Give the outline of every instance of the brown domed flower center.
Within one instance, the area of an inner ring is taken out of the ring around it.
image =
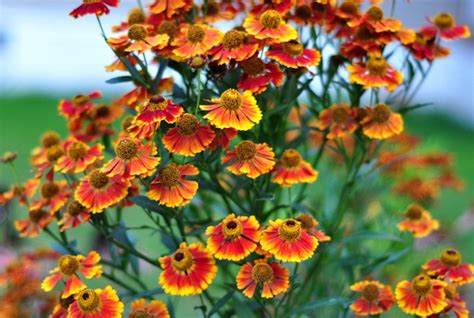
[[[17,157],[17,153],[11,151],[7,151],[1,156],[0,161],[0,162],[5,163],[9,163],[13,162],[16,158]]]
[[[145,27],[141,25],[137,24],[133,24],[135,25],[131,25],[128,31],[128,36],[131,40],[135,40],[138,41],[143,40],[147,37],[148,33]]]
[[[312,12],[310,7],[306,5],[300,5],[302,6],[298,6],[295,11],[295,15],[299,18],[303,20],[309,20],[307,19],[311,18]]]
[[[300,222],[302,229],[306,230],[310,230],[314,227],[316,222],[312,215],[311,215],[308,213],[303,213],[305,214],[300,214],[300,215],[296,217],[296,220]]]
[[[347,14],[357,14],[359,10],[359,6],[355,1],[351,0],[345,0],[339,7],[340,11]]]
[[[122,138],[118,143],[115,149],[116,155],[121,159],[125,160],[129,160],[135,157],[138,153],[139,149],[137,144],[134,140],[126,138]]]
[[[293,241],[299,238],[301,233],[301,224],[297,221],[293,219],[286,219],[280,226],[278,232],[281,238],[282,238],[287,241]]]
[[[251,76],[254,76],[262,74],[265,70],[265,64],[262,59],[261,59],[256,55],[244,61],[240,64],[244,72],[245,73]]]
[[[385,104],[378,104],[373,110],[373,117],[375,122],[380,123],[384,123],[388,121],[391,115],[391,110],[389,106]]]
[[[75,273],[79,268],[79,262],[75,256],[69,255],[63,255],[59,260],[58,265],[59,263],[59,268],[62,274],[69,276]]]
[[[285,150],[282,156],[281,161],[284,167],[289,168],[297,167],[300,163],[302,159],[300,154],[297,150],[293,149],[289,149]]]
[[[260,20],[260,21],[265,28],[271,29],[275,29],[279,27],[282,22],[282,20],[281,16],[277,11],[273,10],[267,10],[261,15]]]
[[[427,275],[423,274],[421,274],[417,276],[412,280],[412,288],[418,296],[423,296],[429,293],[432,287],[431,279]]]
[[[207,9],[206,13],[208,16],[212,16],[217,15],[220,11],[220,5],[214,1],[209,1],[207,4]]]
[[[167,34],[170,38],[174,38],[174,37],[177,33],[179,31],[178,27],[175,22],[169,21],[164,21],[159,25],[158,30],[158,34]]]
[[[383,57],[379,56],[372,56],[374,57],[370,57],[367,63],[367,67],[368,69],[370,74],[374,75],[378,75],[382,76],[385,75],[388,65],[386,61]]]
[[[80,214],[85,208],[83,205],[76,201],[73,201],[67,205],[67,212],[72,216],[76,216]]]
[[[255,156],[257,151],[256,146],[253,142],[249,141],[241,141],[235,148],[235,152],[238,159],[242,161],[247,160],[253,159]]]
[[[89,176],[89,180],[92,187],[96,189],[102,189],[104,188],[108,185],[109,181],[109,177],[108,177],[103,173],[99,171],[101,170],[95,169],[97,170],[92,171]]]
[[[87,148],[86,144],[80,141],[74,141],[69,147],[67,151],[69,157],[70,157],[75,160],[78,160],[84,158],[84,157],[87,153]]]
[[[222,227],[222,232],[226,240],[233,240],[239,238],[242,233],[242,225],[239,220],[235,219],[232,219],[232,220],[225,222]]]
[[[43,197],[43,198],[50,199],[59,193],[60,189],[58,185],[56,183],[52,182],[50,182],[43,184],[43,186],[41,188],[41,193]]]
[[[47,149],[46,156],[48,161],[50,162],[54,162],[56,161],[64,155],[64,151],[62,147],[58,145],[53,145]]]
[[[271,266],[269,264],[265,263],[258,263],[253,266],[252,273],[252,278],[255,282],[259,283],[263,283],[271,281],[273,278],[273,270]]]
[[[304,49],[303,45],[302,44],[297,42],[298,41],[292,41],[283,44],[283,51],[288,54],[292,56],[300,56],[302,53]]]
[[[174,166],[172,164],[161,169],[159,173],[159,178],[162,185],[168,187],[172,187],[177,186],[180,182],[181,175],[179,170]]]
[[[366,285],[362,291],[362,295],[367,301],[372,302],[376,300],[378,298],[379,294],[379,290],[378,286],[372,283]]]
[[[194,263],[194,260],[191,253],[190,253],[188,249],[182,248],[183,249],[179,249],[173,254],[172,259],[172,267],[177,271],[182,272],[186,272],[190,270]]]
[[[61,293],[58,300],[58,302],[63,309],[68,309],[70,305],[74,302],[74,296],[72,295],[66,298],[63,298]]]
[[[145,103],[145,108],[147,108],[151,110],[152,111],[159,110],[163,110],[166,108],[167,104],[167,102],[165,98],[160,95],[156,95],[152,97],[146,105]]]
[[[29,217],[30,221],[34,223],[38,223],[43,217],[47,216],[47,212],[43,211],[45,210],[38,209],[36,210],[30,210],[29,213]]]
[[[384,15],[383,11],[380,7],[376,6],[372,6],[366,12],[370,19],[370,20],[375,21],[379,21],[383,19]]]
[[[90,102],[90,97],[86,95],[77,95],[72,98],[72,102],[75,106],[79,107],[84,105]]]
[[[339,106],[334,108],[331,114],[331,117],[334,123],[335,122],[337,124],[342,124],[346,123],[349,117],[349,116],[348,112],[346,108],[341,106]]]
[[[199,121],[194,115],[190,114],[183,114],[178,120],[176,124],[176,126],[180,134],[183,135],[189,136],[195,134],[198,129],[200,125]]]
[[[220,97],[220,101],[223,108],[227,110],[235,110],[239,109],[242,105],[243,100],[241,95],[237,90],[233,89],[228,89],[222,93]]]
[[[436,15],[434,19],[434,23],[438,28],[442,30],[451,28],[455,25],[455,21],[452,15],[448,13],[441,13],[437,15]]]
[[[355,37],[358,40],[362,41],[366,41],[373,40],[374,38],[374,32],[368,27],[369,26],[363,25],[356,30]]]
[[[443,251],[440,258],[441,262],[445,265],[449,267],[453,267],[458,266],[461,262],[461,255],[458,250],[452,249],[448,249],[444,251]]]
[[[142,10],[139,8],[135,8],[131,10],[128,16],[128,21],[127,19],[128,25],[140,24],[145,22],[146,21],[146,17]]]
[[[50,131],[52,132],[47,132],[43,134],[41,138],[41,142],[42,146],[46,149],[51,147],[60,143],[60,139],[59,135],[55,132]]]
[[[137,310],[129,315],[129,318],[153,318],[154,316],[144,310]]]
[[[227,32],[226,32],[223,38],[223,44],[225,49],[232,49],[237,48],[241,46],[245,39],[245,33],[237,30],[231,30]]]
[[[107,118],[111,115],[111,111],[109,107],[105,105],[99,105],[95,110],[95,114],[96,118]]]
[[[408,209],[405,215],[408,219],[413,220],[420,220],[423,214],[423,208],[418,205],[411,205]]]
[[[100,306],[100,298],[98,294],[94,291],[90,289],[87,289],[80,292],[77,298],[77,303],[80,310],[83,314],[90,314],[95,312]]]
[[[123,131],[127,131],[128,129],[133,123],[134,118],[131,116],[126,117],[122,122],[121,125],[122,125],[122,129]]]
[[[192,25],[189,29],[187,34],[187,38],[190,42],[195,43],[197,43],[202,42],[205,36],[205,31],[203,27],[196,25]]]

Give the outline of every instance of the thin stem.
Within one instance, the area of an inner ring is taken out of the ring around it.
[[[201,88],[201,69],[200,67],[197,71],[197,92],[196,105],[194,114],[197,115],[200,104]]]

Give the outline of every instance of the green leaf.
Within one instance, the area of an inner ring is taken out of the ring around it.
[[[164,216],[168,217],[172,215],[168,208],[167,209],[161,206],[156,202],[152,200],[145,196],[140,195],[138,196],[134,196],[130,198],[130,201],[145,209],[155,212],[156,212]]]
[[[347,307],[350,303],[351,301],[346,298],[339,297],[341,298],[335,298],[323,299],[313,302],[307,304],[303,306],[296,308],[289,312],[288,317],[292,316],[296,314],[313,310],[323,307],[336,305],[340,305],[344,307]]]
[[[131,76],[118,76],[120,77],[116,77],[106,80],[106,83],[110,84],[114,84],[126,82],[130,82],[134,80],[133,79]]]
[[[273,193],[262,193],[258,195],[259,196],[254,199],[257,201],[271,201],[275,199],[275,194]]]
[[[236,290],[231,290],[218,300],[210,310],[207,316],[210,317],[215,313],[217,313],[232,297],[235,291]]]

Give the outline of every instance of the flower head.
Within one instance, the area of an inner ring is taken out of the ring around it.
[[[86,95],[84,94],[74,96],[71,100],[66,100],[64,99],[60,100],[58,107],[59,109],[59,113],[63,116],[68,119],[73,119],[85,114],[86,112],[90,111],[93,107],[91,100],[101,98],[103,94],[99,91],[94,91]]]
[[[181,58],[186,59],[199,55],[205,54],[212,48],[218,45],[221,41],[223,35],[219,30],[203,24],[196,24],[192,25],[184,25],[181,30],[172,43],[172,45],[176,47],[172,52]]]
[[[55,219],[51,214],[46,211],[42,209],[33,209],[28,211],[28,219],[18,220],[15,221],[15,227],[20,234],[20,237],[31,237],[29,238],[37,237],[40,233],[42,229],[43,229]]]
[[[110,286],[106,286],[105,289],[84,289],[77,293],[75,300],[69,307],[68,312],[68,318],[93,318],[98,317],[117,318],[121,318],[124,309],[124,305],[120,300],[115,290]]]
[[[43,209],[47,210],[52,216],[62,207],[66,204],[71,194],[68,190],[68,186],[66,181],[47,181],[40,186],[41,199],[35,201],[30,204],[30,209],[36,210]]]
[[[96,162],[103,159],[103,154],[102,152],[104,147],[100,144],[97,144],[91,147],[86,144],[85,143],[74,138],[66,140],[64,144],[64,155],[58,159],[55,168],[58,171],[65,173],[79,173],[84,171]]]
[[[356,121],[357,110],[344,103],[340,104],[334,104],[329,108],[322,111],[319,116],[318,128],[322,130],[329,128],[329,131],[327,135],[327,139],[333,139],[342,137],[346,135],[351,134],[357,129],[358,125]]]
[[[118,7],[119,3],[119,0],[83,0],[83,4],[71,11],[69,15],[75,18],[81,17],[85,15],[95,15],[100,16],[104,14],[109,14],[110,10],[109,11],[108,6],[113,7]]]
[[[441,38],[449,40],[464,39],[470,37],[470,31],[467,25],[457,25],[455,19],[450,13],[442,12],[433,17],[428,20],[433,24],[422,28],[421,31],[424,34],[435,36],[438,34]]]
[[[170,101],[159,95],[153,96],[138,109],[138,113],[136,117],[137,124],[149,124],[158,123],[164,120],[165,121],[170,124],[175,122],[183,112],[183,108],[179,105],[174,104]]]
[[[302,159],[301,154],[297,150],[293,149],[286,149],[283,153],[280,159],[276,165],[273,174],[272,181],[284,187],[289,187],[299,183],[312,183],[316,181],[318,174],[318,172],[312,168],[310,164]]]
[[[87,208],[86,208],[81,204],[77,201],[72,201],[66,206],[66,210],[62,218],[58,223],[61,231],[65,231],[67,229],[71,228],[75,228],[80,225],[89,221],[90,217],[90,214]]]
[[[404,231],[412,233],[415,238],[421,238],[426,236],[430,234],[433,230],[437,230],[439,227],[439,222],[431,217],[430,213],[417,204],[411,204],[408,208],[405,214],[405,219],[397,225],[400,231]]]
[[[374,280],[366,280],[355,283],[351,286],[351,290],[362,294],[352,303],[350,307],[358,316],[365,316],[378,315],[389,310],[393,305],[395,301],[391,287]]]
[[[297,41],[290,41],[288,42],[273,46],[266,54],[270,59],[274,60],[283,65],[289,68],[295,68],[315,66],[319,64],[321,59],[321,55],[319,51],[314,49],[305,49],[303,45]]]
[[[363,133],[370,138],[377,139],[385,139],[399,134],[403,132],[403,120],[402,116],[398,113],[393,112],[388,105],[384,104],[379,104],[372,108],[366,108],[367,112],[365,117],[363,118],[361,122],[363,129]]]
[[[297,215],[295,219],[300,222],[302,230],[306,231],[307,233],[316,237],[319,242],[323,242],[330,241],[332,237],[330,237],[321,230],[317,228],[319,226],[319,222],[310,214],[308,213],[305,213]]]
[[[256,38],[261,40],[268,39],[273,42],[280,43],[287,42],[291,40],[295,40],[297,37],[297,33],[295,29],[285,22],[281,14],[275,10],[271,9],[265,11],[259,16],[251,14],[245,19],[243,25],[247,32]]]
[[[131,311],[128,316],[128,318],[170,318],[170,315],[166,306],[162,301],[157,300],[153,300],[147,304],[144,299],[138,299],[131,303]]]
[[[211,49],[209,53],[212,57],[212,61],[215,61],[219,64],[228,64],[233,60],[238,61],[242,61],[247,59],[254,55],[257,51],[259,46],[257,42],[250,42],[248,39],[248,35],[246,32],[239,30],[233,29],[226,32],[223,37],[221,44]]]
[[[438,259],[433,259],[423,265],[423,269],[426,270],[429,275],[436,277],[457,285],[462,285],[470,283],[474,281],[474,267],[472,264],[462,263],[462,258],[461,254],[458,250],[450,248],[443,251]]]
[[[260,94],[267,90],[270,83],[273,83],[277,88],[283,83],[284,77],[284,73],[280,69],[276,63],[266,63],[256,55],[255,55],[239,63],[243,71],[243,72],[237,85],[239,89],[250,91],[255,94]]]
[[[161,49],[168,45],[169,40],[169,36],[166,34],[153,34],[153,30],[151,29],[149,25],[143,24],[132,24],[128,29],[128,34],[117,38],[109,38],[107,41],[114,49],[119,50],[121,49],[125,52],[134,52],[143,53],[150,49]]]
[[[256,144],[247,140],[243,140],[232,150],[228,151],[222,159],[223,164],[230,164],[226,169],[234,174],[239,175],[245,174],[250,178],[255,178],[272,170],[275,164],[274,154],[271,148],[266,143]]]

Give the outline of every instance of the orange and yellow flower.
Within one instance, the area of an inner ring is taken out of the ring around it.
[[[366,25],[373,29],[376,33],[387,32],[396,32],[400,30],[402,26],[401,21],[395,19],[389,18],[384,18],[384,13],[382,9],[378,6],[371,6],[366,12],[358,17],[347,22],[348,26],[354,28]]]
[[[426,236],[430,234],[433,230],[437,230],[439,227],[439,222],[431,217],[430,213],[417,204],[411,204],[408,208],[405,214],[405,219],[397,225],[400,231],[411,232],[415,238],[421,238]]]
[[[389,92],[395,89],[402,83],[403,79],[402,73],[398,71],[383,58],[380,52],[373,52],[365,64],[356,64],[350,65],[346,68],[350,74],[349,79],[352,82],[362,85],[364,89],[386,87]]]
[[[303,230],[300,221],[293,219],[278,219],[274,221],[270,221],[270,225],[263,230],[260,242],[262,249],[273,254],[276,259],[286,262],[300,262],[311,258],[319,244],[318,239],[314,236]]]
[[[172,45],[176,47],[172,52],[182,59],[187,59],[199,55],[204,55],[212,48],[216,46],[221,42],[223,35],[219,30],[203,24],[196,24],[192,25],[185,25],[181,27],[179,34],[177,34],[172,44]]]
[[[389,310],[393,306],[395,301],[391,287],[374,280],[365,280],[356,283],[351,286],[351,290],[355,292],[361,293],[361,296],[352,303],[350,307],[357,316],[367,316],[378,315]]]
[[[81,17],[87,15],[95,15],[100,16],[104,14],[109,14],[110,10],[107,6],[114,7],[118,7],[120,0],[83,0],[83,4],[82,4],[70,12],[69,15],[75,18]]]
[[[250,91],[246,91],[242,94],[234,89],[228,89],[221,94],[220,98],[210,99],[211,105],[201,105],[200,109],[209,112],[202,117],[208,120],[213,125],[220,129],[227,128],[233,128],[239,130],[249,130],[262,119],[262,114],[257,104],[255,99]]]
[[[403,132],[404,127],[403,120],[402,116],[398,113],[393,112],[388,105],[384,104],[379,104],[372,108],[365,108],[366,112],[365,116],[361,122],[363,129],[363,133],[370,138],[377,139],[384,139],[389,138],[395,135],[398,135]]]
[[[84,223],[88,222],[90,218],[90,214],[87,208],[86,209],[83,205],[76,201],[72,201],[66,206],[66,210],[62,218],[58,223],[61,231],[65,231],[67,229],[71,228],[75,228]]]
[[[185,179],[186,176],[194,176],[199,174],[199,170],[194,166],[190,164],[180,165],[174,164],[170,164],[162,168],[161,168],[150,186],[148,193],[149,198],[159,202],[159,203],[168,207],[176,207],[185,205],[189,203],[196,193],[199,187],[198,182]]]
[[[170,315],[166,306],[162,301],[157,300],[153,300],[147,304],[144,299],[139,299],[131,303],[131,311],[128,316],[128,318],[170,318]]]
[[[439,313],[447,306],[445,290],[446,283],[438,280],[432,279],[428,276],[424,274],[420,274],[414,278],[411,282],[406,280],[399,283],[398,284],[395,291],[395,297],[400,308],[406,313],[410,315],[416,315],[424,317]]]
[[[457,285],[462,285],[470,283],[474,281],[474,265],[466,263],[461,263],[462,259],[461,253],[455,249],[445,249],[442,253],[439,259],[433,259],[428,262],[421,267],[426,271],[428,275],[436,277]]]
[[[71,194],[68,190],[68,185],[66,181],[47,181],[41,186],[40,191],[42,198],[35,201],[30,204],[30,209],[37,210],[42,209],[46,209],[52,216],[62,207],[66,204]]]
[[[152,34],[152,31],[149,25],[141,24],[134,24],[129,27],[127,35],[122,36],[117,38],[110,38],[106,41],[115,49],[122,49],[126,52],[134,52],[143,53],[149,49],[161,49],[168,45],[169,38],[167,34]]]
[[[219,65],[224,64],[228,64],[233,60],[238,61],[242,61],[247,59],[254,55],[257,51],[259,47],[258,43],[249,42],[246,32],[234,29],[232,29],[224,34],[221,44],[211,49],[209,53],[212,57],[212,61],[216,61]]]
[[[79,173],[84,171],[96,162],[102,160],[104,156],[102,152],[104,148],[101,144],[97,144],[91,147],[90,147],[85,143],[74,138],[70,138],[64,142],[64,155],[58,159],[55,166],[55,170],[64,173]]]
[[[150,12],[156,15],[160,14],[164,14],[166,17],[168,19],[175,15],[180,13],[189,11],[192,7],[193,3],[191,0],[171,0],[167,1],[157,0],[154,3],[150,4]]]
[[[296,68],[305,67],[316,66],[320,63],[321,59],[321,55],[319,51],[314,49],[305,48],[302,44],[297,41],[291,41],[285,43],[273,46],[270,50],[266,52],[267,57],[289,68]]]
[[[329,133],[325,136],[329,139],[333,139],[342,137],[353,133],[357,129],[358,125],[356,121],[357,115],[357,111],[355,108],[351,108],[348,104],[342,103],[340,104],[334,104],[329,108],[322,111],[319,116],[318,127],[321,131],[322,130],[329,128]]]
[[[254,263],[247,263],[241,266],[236,278],[237,288],[242,290],[243,294],[248,298],[252,298],[257,288],[261,289],[261,297],[266,298],[271,298],[287,291],[290,285],[289,278],[289,270],[276,262],[269,262],[264,259],[259,259],[254,261]]]
[[[467,25],[457,25],[455,20],[451,14],[444,12],[437,14],[433,19],[428,19],[433,24],[430,26],[422,27],[421,32],[424,34],[429,34],[435,37],[438,33],[441,38],[450,40],[463,39],[470,37],[470,31]]]
[[[82,289],[75,297],[75,301],[69,306],[67,318],[94,318],[98,317],[117,318],[121,318],[124,309],[124,305],[120,300],[115,290],[111,286],[107,286],[103,289]]]
[[[57,267],[50,271],[50,275],[43,280],[41,287],[45,292],[50,292],[57,284],[61,280],[66,284],[62,292],[61,297],[66,298],[79,292],[87,287],[78,275],[81,274],[84,278],[89,279],[101,277],[102,273],[102,266],[98,265],[101,258],[99,254],[95,251],[91,251],[87,256],[79,255],[64,255],[60,257]]]
[[[137,124],[149,124],[158,123],[164,120],[165,121],[170,124],[175,122],[183,112],[183,108],[179,105],[174,104],[169,100],[166,99],[159,95],[154,95],[156,96],[151,97],[148,102],[143,104],[138,111],[136,118]]]
[[[207,241],[207,247],[212,254],[218,259],[221,259],[235,261],[240,261],[252,253],[256,249],[260,236],[259,230],[260,224],[254,216],[235,216],[234,214],[230,214],[221,222],[215,226],[210,226],[206,229],[206,233],[209,237]]]
[[[66,118],[69,119],[75,118],[84,114],[93,108],[93,104],[91,102],[92,99],[97,99],[102,97],[102,93],[99,91],[94,91],[87,95],[76,95],[70,100],[61,99],[58,106],[60,114]]]
[[[301,226],[301,228],[309,234],[314,236],[315,237],[316,237],[319,242],[326,242],[331,240],[331,237],[329,236],[321,230],[317,228],[319,225],[319,223],[311,214],[307,213],[302,213],[304,214],[299,214],[295,219],[300,222]]]
[[[195,243],[188,245],[185,243],[181,243],[179,248],[170,256],[161,257],[159,261],[163,271],[160,275],[159,282],[165,292],[172,295],[185,296],[200,294],[207,289],[216,276],[217,270],[213,256],[201,243]]]
[[[296,39],[298,35],[296,30],[291,26],[285,22],[281,14],[275,10],[271,9],[265,11],[259,16],[252,14],[247,17],[244,21],[243,26],[249,34],[253,35],[257,39],[263,40],[267,39],[274,43],[281,43]]]
[[[302,159],[301,154],[297,150],[293,149],[286,149],[280,159],[276,165],[273,174],[272,181],[278,184],[283,187],[290,187],[296,184],[301,183],[311,183],[315,182],[318,176],[318,172],[312,168],[310,164]]]
[[[176,122],[176,126],[168,130],[162,141],[166,149],[174,154],[186,156],[192,156],[205,150],[212,142],[215,136],[214,132],[208,125],[202,125],[198,119],[193,115],[185,112]]]
[[[466,302],[462,299],[457,290],[457,286],[448,284],[445,288],[446,300],[448,304],[444,309],[442,313],[447,314],[451,312],[458,318],[469,318],[469,310],[465,307],[467,307]],[[437,318],[440,316],[429,317],[432,318]]]
[[[75,200],[88,209],[93,213],[100,213],[106,208],[116,204],[127,196],[130,185],[130,181],[124,180],[119,176],[111,177],[113,178],[108,177],[98,169],[92,171],[86,176],[82,178],[76,189],[74,196]]]
[[[267,90],[270,83],[273,83],[277,87],[282,85],[284,78],[284,73],[280,69],[276,63],[266,63],[256,55],[255,55],[245,60],[240,63],[243,72],[237,85],[239,89],[250,91],[255,94],[259,94]]]
[[[31,238],[36,237],[40,234],[41,230],[45,228],[49,223],[53,222],[54,218],[51,214],[41,209],[34,210],[30,210],[27,219],[21,220],[15,220],[15,227],[19,233],[21,237],[29,237]]]
[[[236,175],[240,175],[244,174],[253,179],[272,170],[275,164],[274,154],[271,147],[270,147],[265,143],[256,144],[247,140],[243,140],[232,150],[228,151],[222,159],[222,164],[230,164],[226,169]]]

